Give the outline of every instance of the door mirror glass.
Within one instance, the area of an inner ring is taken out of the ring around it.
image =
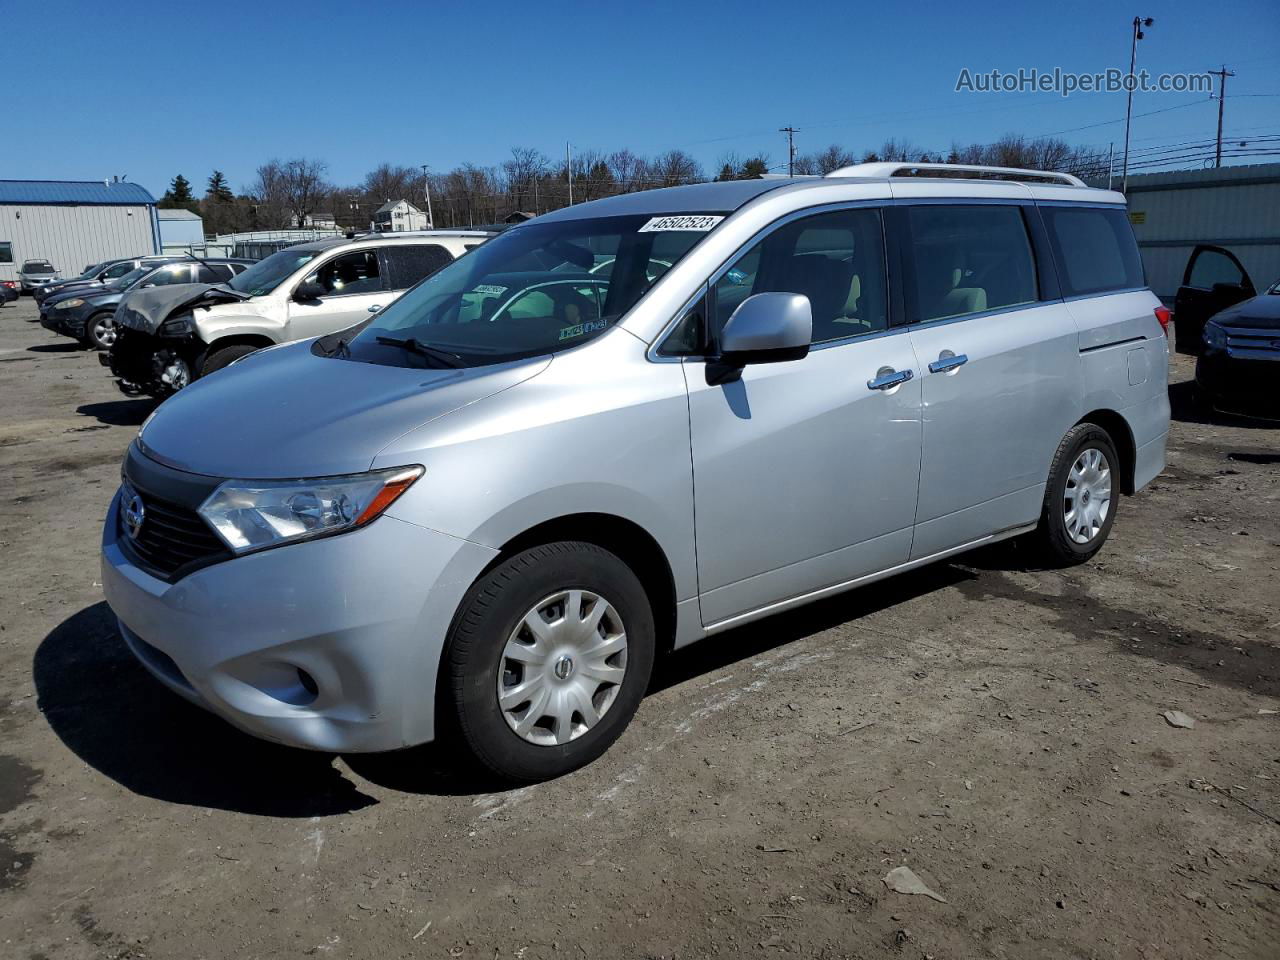
[[[321,299],[327,292],[324,286],[316,280],[310,279],[300,283],[293,293],[293,300],[300,303],[312,303]]]
[[[726,323],[720,338],[720,362],[728,366],[739,367],[755,363],[776,362],[800,359],[807,355],[812,342],[813,320],[811,303],[807,296],[793,293],[767,292],[753,295],[742,301]]]

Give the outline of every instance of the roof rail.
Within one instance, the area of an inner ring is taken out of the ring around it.
[[[827,174],[827,178],[854,177],[893,177],[916,176],[945,178],[947,174],[976,174],[975,179],[994,179],[1018,181],[1046,181],[1074,187],[1086,187],[1085,183],[1074,175],[1058,172],[979,165],[940,163],[872,162],[842,167]]]

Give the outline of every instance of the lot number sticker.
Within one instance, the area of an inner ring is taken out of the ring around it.
[[[710,231],[723,220],[724,216],[694,215],[653,217],[637,231],[640,232],[679,231],[705,232]]]

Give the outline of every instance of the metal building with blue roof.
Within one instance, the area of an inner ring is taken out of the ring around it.
[[[49,260],[64,278],[79,274],[86,266],[109,259],[160,253],[161,248],[155,198],[139,184],[116,180],[94,181],[56,181],[0,180],[0,280],[15,278],[24,260]]]

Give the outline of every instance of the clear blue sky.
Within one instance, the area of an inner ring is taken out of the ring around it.
[[[159,195],[175,173],[183,173],[199,191],[215,166],[240,190],[267,158],[323,158],[335,183],[354,183],[380,161],[447,169],[462,162],[499,164],[517,144],[562,157],[566,139],[578,147],[654,153],[684,147],[710,168],[726,152],[767,152],[776,164],[786,159],[782,125],[798,126],[797,149],[805,152],[836,142],[860,152],[897,135],[929,148],[994,139],[1007,132],[1060,135],[1074,143],[1105,145],[1123,138],[1123,125],[1090,126],[1124,117],[1124,94],[956,94],[958,71],[1057,67],[1080,72],[1127,66],[1130,21],[1135,13],[1157,18],[1140,47],[1139,64],[1155,71],[1200,71],[1226,63],[1238,76],[1228,82],[1227,134],[1236,138],[1280,133],[1280,6],[1275,0],[1063,3],[913,4],[830,2],[666,2],[377,2],[116,4],[10,0],[0,5],[8,121],[0,137],[0,178],[95,179],[122,173]],[[1135,97],[1135,114],[1178,107],[1134,122],[1134,150],[1214,136],[1217,105],[1199,94],[1151,93]]]

